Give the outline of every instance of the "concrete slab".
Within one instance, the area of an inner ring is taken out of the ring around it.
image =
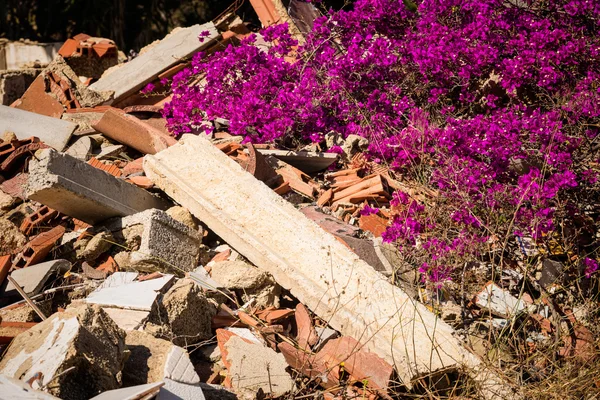
[[[71,267],[71,263],[67,260],[59,259],[30,266],[26,268],[18,269],[11,273],[11,277],[22,287],[26,294],[31,295],[38,294],[43,288],[50,275],[56,272],[60,273],[64,273]],[[9,282],[3,295],[18,295],[16,288]]]
[[[37,201],[62,213],[81,220],[90,224],[95,224],[112,217],[120,217],[133,214],[151,208],[165,209],[170,206],[167,202],[136,186],[123,181],[82,161],[67,155],[59,153],[51,149],[46,149],[39,152],[38,157],[30,162],[28,179],[26,187],[26,194],[29,199]]]
[[[478,381],[498,389],[498,380],[482,368],[480,360],[466,350],[454,335],[454,330],[417,301],[395,286],[330,234],[326,232],[266,186],[257,180],[201,136],[185,135],[178,144],[153,156],[147,155],[144,161],[145,174],[159,187],[203,222],[225,241],[260,268],[270,273],[280,285],[287,289],[316,314],[344,335],[360,339],[366,350],[374,352],[394,365],[403,384],[410,385],[414,376],[443,368],[463,365],[475,368]]]
[[[179,382],[169,379],[165,379],[165,385],[161,388],[157,398],[157,400],[206,400],[201,384],[193,385]]]
[[[172,275],[165,275],[164,277],[141,282],[136,281],[120,285],[95,289],[85,300],[86,303],[100,305],[104,307],[114,307],[133,310],[150,311],[158,296],[158,292],[171,282],[175,277]]]
[[[18,139],[23,140],[35,136],[49,146],[61,152],[66,146],[77,125],[70,122],[18,109],[0,105],[0,132],[11,131],[15,133]]]
[[[111,73],[102,77],[98,81],[91,85],[90,89],[97,91],[114,91],[114,98],[115,102],[135,92],[156,78],[160,72],[178,63],[184,58],[188,57],[195,53],[212,44],[214,40],[220,36],[212,22],[201,25],[194,25],[190,27],[176,30],[166,37],[159,43],[150,49]],[[197,39],[202,31],[208,31],[209,34],[202,43]]]
[[[159,392],[162,386],[164,386],[164,382],[156,382],[143,385],[139,385],[131,387],[107,391],[98,395],[89,400],[139,400],[151,398],[150,396]]]

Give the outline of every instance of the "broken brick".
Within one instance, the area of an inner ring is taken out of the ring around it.
[[[359,219],[359,227],[364,231],[368,231],[372,233],[376,237],[381,237],[387,228],[387,224],[388,220],[383,218],[376,214],[369,215],[362,215]]]
[[[93,125],[94,128],[108,137],[119,142],[135,149],[145,154],[154,154],[176,143],[176,139],[145,123],[139,119],[133,116],[116,109],[109,109],[104,114],[100,121]]]
[[[99,160],[94,157],[92,157],[87,163],[92,166],[99,169],[104,171],[112,175],[113,176],[118,177],[122,176],[122,174],[121,170],[117,167],[113,165],[107,164]]]
[[[65,227],[60,225],[55,227],[49,231],[42,233],[34,237],[17,256],[14,262],[14,268],[24,268],[30,266],[28,265],[36,264],[44,260],[54,245],[65,233]]]
[[[29,214],[23,221],[20,227],[20,229],[25,235],[29,235],[34,229],[47,222],[58,215],[57,211],[46,206],[43,206],[33,213]]]
[[[40,149],[48,148],[48,146],[40,142],[35,143],[31,143],[21,146],[13,152],[0,165],[0,172],[5,173],[15,169],[19,165],[27,158],[32,156],[34,152]]]
[[[302,349],[309,349],[318,342],[318,336],[315,329],[311,318],[306,307],[301,303],[296,306],[295,313],[295,317],[297,329],[297,338],[298,346]]]

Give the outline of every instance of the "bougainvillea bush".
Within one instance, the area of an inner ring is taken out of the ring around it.
[[[413,255],[424,278],[437,283],[451,278],[458,265],[485,254],[502,258],[507,244],[531,238],[540,244],[556,239],[578,264],[582,275],[592,276],[596,265],[595,231],[590,232],[590,208],[597,193],[598,147],[600,127],[600,2],[588,0],[426,0],[413,2],[397,0],[357,0],[349,10],[333,12],[315,21],[314,30],[300,46],[288,33],[287,25],[270,26],[260,33],[270,47],[255,46],[256,34],[209,57],[197,53],[190,68],[179,73],[172,81],[174,97],[164,110],[171,130],[176,134],[195,131],[205,121],[220,117],[230,120],[230,132],[254,143],[288,140],[323,143],[325,135],[332,132],[344,136],[356,134],[370,139],[369,159],[389,166],[401,182],[410,187],[426,187],[433,195],[423,200],[410,190],[394,192],[392,203],[394,218],[383,238]]]

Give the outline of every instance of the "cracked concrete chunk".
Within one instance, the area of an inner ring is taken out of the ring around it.
[[[189,211],[183,207],[179,206],[174,206],[165,211],[166,213],[174,219],[180,222],[194,230],[198,230],[198,225]]]
[[[162,381],[167,378],[179,382],[190,384],[198,384],[200,380],[189,358],[187,351],[165,340],[156,338],[144,331],[132,331],[127,334],[126,342],[127,346],[131,353],[129,358],[126,362],[123,371],[123,377],[124,385],[129,386]]]
[[[159,319],[165,318],[165,316],[173,336],[173,343],[180,346],[185,346],[195,344],[212,337],[211,324],[212,318],[217,312],[207,299],[200,288],[191,279],[183,279],[175,283],[164,296],[162,302],[162,306],[159,310]],[[163,316],[162,309],[166,315]]]
[[[234,261],[226,261],[214,263],[211,268],[211,278],[220,284],[220,286],[231,290],[242,290],[242,298],[244,302],[248,301],[251,297],[255,296],[256,298],[254,305],[258,307],[272,306],[279,307],[279,300],[280,288],[269,274],[241,260]]]
[[[44,285],[52,273],[64,273],[71,267],[71,263],[67,260],[59,259],[38,264],[16,270],[11,273],[11,277],[17,282],[28,295],[34,295],[39,293],[43,289]],[[3,295],[19,295],[12,283],[9,282],[6,287]]]
[[[294,386],[294,381],[286,371],[288,365],[283,355],[271,349],[260,344],[250,343],[234,334],[225,344],[227,351],[228,372],[233,390],[245,399],[255,399],[259,390],[270,394],[274,397],[279,397],[290,391]]]
[[[127,217],[107,222],[106,228],[114,233],[116,238],[121,240],[129,249],[134,250],[130,255],[129,262],[132,268],[142,271],[167,271],[180,275],[197,267],[202,236],[199,232],[170,217],[166,212],[155,209],[151,209]]]
[[[101,231],[92,237],[86,244],[84,249],[78,252],[78,257],[84,259],[89,262],[93,262],[101,255],[109,250],[112,246],[114,242],[114,238],[110,231]]]
[[[27,380],[41,372],[41,386],[48,385],[46,391],[55,396],[69,400],[88,399],[104,391],[119,388],[121,384],[121,368],[124,362],[125,334],[108,316],[100,307],[86,305],[68,309],[61,313],[57,313],[29,330],[17,336],[14,340],[0,363],[0,373],[7,376]],[[72,366],[74,369],[59,376],[57,376]]]

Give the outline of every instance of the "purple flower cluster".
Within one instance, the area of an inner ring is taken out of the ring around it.
[[[397,0],[357,0],[351,11],[338,11],[317,19],[304,44],[299,47],[284,23],[264,29],[261,37],[252,34],[239,46],[231,46],[207,58],[201,52],[193,58],[192,67],[175,75],[172,85],[174,96],[163,112],[174,135],[195,131],[207,121],[220,117],[230,120],[230,132],[252,142],[271,142],[292,139],[302,142],[322,142],[326,133],[356,134],[369,139],[368,157],[389,166],[408,182],[430,188],[438,195],[428,203],[421,203],[398,191],[394,197],[394,218],[383,239],[407,248],[417,248],[424,255],[423,276],[434,282],[447,279],[467,247],[473,255],[488,248],[492,237],[511,234],[530,235],[538,239],[557,228],[556,216],[562,212],[581,213],[569,194],[595,186],[598,174],[589,166],[598,161],[592,150],[600,129],[600,2],[580,0],[519,1],[489,0],[422,0],[414,3]]]

